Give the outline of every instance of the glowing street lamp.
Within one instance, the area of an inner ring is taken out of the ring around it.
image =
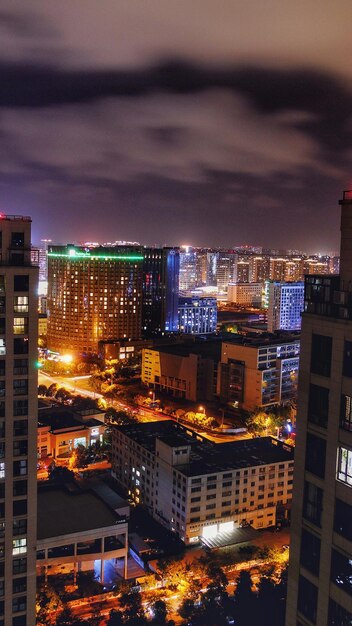
[[[61,356],[61,361],[66,364],[68,364],[72,363],[73,359],[73,356],[70,354],[66,354]]]
[[[199,411],[203,412],[204,416],[205,418],[206,416],[206,414],[205,407],[201,406],[199,406]]]
[[[152,403],[156,402],[155,401],[155,391],[150,391],[149,394],[149,396],[153,397],[152,398]]]

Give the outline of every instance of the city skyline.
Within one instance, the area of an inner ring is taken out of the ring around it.
[[[212,2],[167,4],[154,0],[141,11],[139,3],[105,2],[103,12],[96,1],[88,0],[83,13],[79,3],[65,1],[51,6],[44,2],[29,3],[24,11],[21,3],[4,1],[0,18],[3,85],[0,95],[2,148],[1,189],[1,211],[10,214],[31,214],[34,222],[34,241],[48,235],[55,241],[69,241],[73,231],[81,241],[109,239],[112,231],[119,240],[140,240],[147,244],[162,243],[228,247],[240,241],[277,248],[284,237],[288,248],[311,249],[325,251],[338,248],[338,213],[334,203],[340,189],[350,187],[350,150],[351,70],[348,64],[350,44],[348,26],[352,12],[350,2],[340,2],[338,8],[322,1],[317,17],[315,2],[307,2],[284,8],[276,1],[248,5]]]

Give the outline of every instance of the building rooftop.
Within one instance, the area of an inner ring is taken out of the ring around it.
[[[211,339],[202,341],[158,346],[152,349],[162,353],[171,354],[177,356],[187,356],[194,354],[208,358],[212,358],[216,360],[220,360],[221,354],[221,339]]]
[[[38,489],[38,502],[37,535],[39,540],[112,526],[119,520],[119,516],[114,512],[92,491],[80,491],[78,488],[71,490],[65,487],[48,486],[46,485]]]
[[[191,446],[190,463],[183,465],[178,465],[177,469],[188,476],[196,476],[230,470],[290,461],[294,460],[294,449],[272,437],[255,438],[223,443],[215,443],[204,438],[199,441],[199,435],[187,429],[171,420],[157,422],[141,423],[125,426],[118,426],[114,427],[136,442],[140,446],[150,452],[154,453],[157,439],[172,447]]]
[[[52,408],[44,409],[40,410],[39,424],[49,426],[52,432],[60,430],[70,429],[83,430],[89,427],[98,427],[102,425],[102,422],[94,418],[85,419],[85,415],[83,420],[79,413],[77,413],[65,407],[56,407]]]

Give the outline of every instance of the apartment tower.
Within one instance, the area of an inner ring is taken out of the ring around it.
[[[37,301],[38,268],[31,265],[31,221],[30,217],[0,215],[0,244],[1,248],[0,265],[0,457],[0,622],[0,626],[35,626],[36,562],[36,529],[37,507],[36,463],[37,417],[37,340],[38,324]]]
[[[143,260],[143,249],[139,246],[81,247],[68,245],[64,246],[48,246],[48,326],[47,339],[49,349],[59,352],[86,353],[98,353],[98,341],[110,339],[141,339]]]
[[[341,262],[340,275],[308,275],[305,281],[305,309],[302,319],[301,352],[298,399],[297,438],[295,461],[292,527],[286,626],[349,626],[352,622],[352,191],[345,191],[341,202]]]

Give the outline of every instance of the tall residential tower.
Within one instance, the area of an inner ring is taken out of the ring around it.
[[[341,202],[341,264],[340,275],[310,275],[306,277],[305,292],[305,311],[302,318],[301,353],[298,396],[297,437],[295,461],[293,509],[286,626],[349,626],[352,622],[352,191],[345,191]]]
[[[37,302],[38,268],[31,265],[31,221],[29,217],[1,215],[0,220],[0,421],[0,615],[0,626],[35,626],[36,562],[36,534],[37,504],[36,463],[37,437],[37,343],[38,323]]]

